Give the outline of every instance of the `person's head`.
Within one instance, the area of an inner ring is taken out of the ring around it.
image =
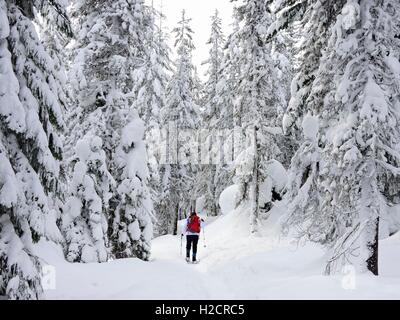
[[[197,214],[196,213],[194,210],[193,210],[190,214],[191,217]]]

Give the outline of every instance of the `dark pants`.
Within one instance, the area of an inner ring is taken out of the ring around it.
[[[187,240],[186,249],[186,254],[187,258],[190,258],[190,251],[193,244],[193,254],[192,252],[193,261],[196,261],[197,247],[198,242],[199,240],[199,236],[197,235],[188,235],[186,236]]]

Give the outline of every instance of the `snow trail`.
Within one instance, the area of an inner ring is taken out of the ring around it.
[[[274,226],[280,214],[277,207],[263,228],[260,237],[249,237],[247,227],[248,215],[243,208],[222,216],[206,225],[207,248],[203,248],[203,236],[199,239],[198,256],[201,261],[198,265],[187,264],[185,260],[185,241],[183,241],[182,257],[180,253],[180,235],[176,236],[167,235],[153,240],[151,262],[146,262],[136,259],[122,259],[107,263],[73,264],[65,262],[61,249],[53,244],[42,241],[35,247],[42,260],[56,268],[56,283],[55,290],[45,290],[46,299],[151,299],[160,300],[165,299],[180,300],[197,299],[201,300],[260,299],[400,299],[400,257],[398,253],[400,242],[400,235],[394,236],[381,242],[381,276],[377,278],[371,275],[355,275],[353,289],[345,286],[346,275],[323,276],[324,258],[325,252],[319,247],[308,244],[303,247],[298,247],[278,237]]]

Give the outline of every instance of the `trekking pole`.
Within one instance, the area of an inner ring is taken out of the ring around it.
[[[182,243],[183,239],[182,241],[183,237],[183,234],[181,234],[181,240],[180,253],[181,257],[182,255]]]
[[[206,242],[205,233],[204,228],[205,230],[204,225],[202,229],[203,233],[203,238],[204,244],[204,248],[206,248]],[[204,222],[203,218],[202,221]]]

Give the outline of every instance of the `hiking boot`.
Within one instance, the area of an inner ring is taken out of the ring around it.
[[[190,262],[190,258],[188,257],[186,257],[186,262],[190,263],[188,262]]]

